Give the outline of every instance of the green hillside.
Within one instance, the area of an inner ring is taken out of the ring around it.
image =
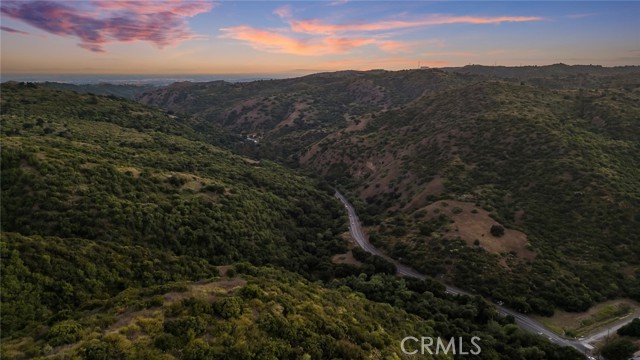
[[[128,84],[118,85],[106,83],[90,84],[82,84],[80,85],[56,82],[45,82],[39,85],[61,90],[69,90],[85,94],[91,94],[109,96],[114,96],[129,99],[133,99],[140,94],[146,91],[149,91],[157,87],[153,85],[138,85]]]
[[[471,351],[470,337],[481,337],[482,359],[580,359],[581,355],[568,348],[561,349],[537,336],[526,333],[496,315],[494,310],[480,299],[446,299],[439,287],[417,281],[406,281],[387,275],[349,277],[332,282],[329,288],[308,281],[298,275],[273,268],[258,268],[245,264],[222,268],[223,274],[203,260],[185,256],[178,257],[138,246],[129,246],[99,241],[6,234],[2,235],[2,296],[3,330],[10,329],[11,321],[28,321],[31,326],[21,332],[22,337],[3,338],[2,357],[10,359],[35,358],[62,359],[209,359],[218,358],[241,359],[378,359],[451,358],[447,356],[407,356],[401,352],[399,341],[406,336],[462,336],[465,340],[464,350]]]
[[[508,303],[525,312],[552,313],[554,305],[572,311],[583,311],[594,303],[621,296],[639,298],[640,220],[640,94],[639,89],[549,90],[507,82],[488,81],[469,86],[427,95],[408,106],[380,115],[362,131],[335,137],[316,144],[309,152],[314,154],[306,166],[323,170],[328,177],[352,184],[356,196],[364,200],[360,207],[378,245],[431,275],[446,274],[452,282]],[[489,231],[492,225],[510,228],[503,237],[492,236]]]
[[[460,68],[328,73],[292,79],[239,84],[217,83],[182,83],[143,94],[140,101],[180,113],[195,114],[202,122],[256,138],[257,145],[249,141],[230,145],[237,152],[283,161],[303,168],[351,191],[350,198],[360,203],[359,208],[376,244],[431,275],[441,275],[461,286],[504,301],[519,310],[549,314],[557,307],[572,311],[584,310],[594,303],[617,297],[640,298],[640,214],[639,180],[640,136],[639,67],[570,66],[558,64],[547,66],[503,67],[468,66]],[[506,227],[505,236],[499,238],[489,233],[492,225]]]
[[[172,116],[127,100],[57,90],[26,83],[2,84],[2,232],[0,236],[2,358],[99,359],[316,359],[325,358],[374,359],[405,359],[398,344],[404,336],[481,337],[482,359],[580,359],[574,349],[562,348],[517,328],[512,319],[498,317],[493,307],[481,298],[451,297],[434,281],[405,280],[381,273],[393,270],[382,259],[374,258],[360,267],[330,262],[333,255],[346,252],[344,211],[327,185],[266,160],[259,161],[233,154],[211,144],[212,137],[196,132],[192,118]]]
[[[560,63],[546,66],[520,66],[516,67],[469,65],[462,67],[447,67],[442,70],[452,73],[483,76],[516,82],[521,82],[546,88],[558,89],[577,88],[587,88],[596,89],[606,87],[619,88],[623,87],[632,88],[636,87],[640,79],[639,66],[628,66],[606,67],[595,65],[568,65]]]
[[[284,161],[292,165],[302,149],[335,132],[346,129],[358,129],[377,114],[393,107],[410,102],[426,92],[449,88],[475,76],[452,76],[442,71],[409,71],[395,72],[380,70],[366,71],[348,71],[316,74],[294,79],[232,83],[221,81],[201,83],[182,82],[141,94],[137,99],[142,103],[160,107],[177,114],[190,115],[198,119],[203,132],[209,126],[223,127],[233,134],[241,134],[259,140],[257,149],[252,142],[236,143],[233,148],[237,151]]]
[[[149,245],[183,254],[205,257],[218,265],[246,259],[254,263],[280,265],[306,274],[319,273],[323,263],[328,264],[331,255],[344,249],[344,241],[336,236],[344,230],[342,210],[331,196],[331,190],[320,191],[320,184],[267,161],[258,162],[234,155],[201,141],[184,123],[138,104],[127,101],[18,85],[3,87],[2,143],[2,217],[3,231],[19,232],[25,235],[46,235],[118,242],[124,244]]]

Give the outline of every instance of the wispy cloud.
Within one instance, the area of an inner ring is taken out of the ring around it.
[[[220,37],[244,41],[255,49],[265,51],[277,53],[312,56],[344,53],[351,49],[373,43],[373,39],[352,39],[333,37],[329,37],[306,39],[299,39],[279,33],[273,31],[257,29],[249,26],[237,26],[239,27],[224,28],[220,30],[226,33]]]
[[[278,8],[273,11],[273,13],[280,17],[284,19],[288,19],[292,18],[292,13],[291,6],[287,5]]]
[[[415,43],[410,42],[391,40],[386,41],[382,41],[378,42],[379,48],[385,52],[392,54],[412,52],[415,47]]]
[[[4,26],[0,26],[0,30],[11,33],[19,34],[24,35],[31,35],[30,33],[23,31],[19,30]]]
[[[154,44],[160,48],[183,41],[198,38],[198,35],[189,30],[186,18],[210,11],[215,5],[209,1],[171,0],[165,1],[96,1],[83,3],[43,1],[2,1],[0,8],[2,14],[21,21],[52,34],[80,39],[79,46],[93,52],[104,52],[104,44],[120,42],[146,41]]]
[[[350,1],[348,0],[335,0],[330,2],[326,5],[333,6],[338,6],[346,4]]]
[[[169,12],[175,15],[185,17],[191,17],[210,10],[217,4],[211,1],[201,0],[161,0],[149,1],[127,0],[97,0],[92,2],[96,7],[103,10],[114,11],[142,15],[156,13]]]
[[[306,20],[291,20],[289,24],[292,30],[296,32],[312,34],[332,34],[338,32],[367,32],[397,30],[397,29],[421,27],[429,26],[461,23],[470,24],[498,24],[506,22],[527,22],[544,20],[540,17],[530,16],[511,16],[489,17],[455,16],[441,15],[432,15],[422,18],[407,20],[396,20],[372,22],[356,23],[331,24],[318,19]]]
[[[372,22],[350,22],[338,24],[334,24],[321,19],[312,19],[300,20],[295,18],[290,4],[275,9],[273,13],[281,18],[289,27],[284,31],[275,32],[270,30],[263,30],[248,26],[239,26],[220,29],[225,34],[220,37],[244,41],[255,49],[270,52],[304,55],[315,55],[340,54],[355,48],[367,45],[374,45],[384,52],[392,54],[412,52],[417,47],[415,43],[397,40],[393,40],[393,33],[409,29],[430,26],[461,23],[468,24],[498,24],[508,22],[519,22],[540,21],[544,18],[532,16],[504,16],[490,17],[456,16],[434,14],[426,16],[403,19],[384,20]]]

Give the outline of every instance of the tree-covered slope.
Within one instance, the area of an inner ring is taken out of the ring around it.
[[[112,297],[129,288],[139,288],[167,284],[178,281],[197,280],[218,275],[218,269],[204,259],[185,256],[177,256],[170,252],[134,245],[125,245],[112,242],[70,238],[42,237],[37,235],[26,237],[16,233],[2,233],[2,298],[1,305],[3,338],[23,335],[43,324],[64,320],[81,309],[92,309],[109,302]]]
[[[137,99],[142,103],[157,106],[176,113],[192,115],[199,119],[202,127],[215,125],[224,128],[233,133],[252,137],[258,141],[258,150],[251,143],[236,145],[235,150],[255,153],[257,156],[283,160],[295,160],[303,148],[337,131],[361,128],[377,114],[391,108],[410,102],[426,92],[444,89],[460,84],[472,76],[460,75],[452,76],[442,71],[432,70],[417,70],[397,72],[376,70],[367,72],[347,71],[332,73],[321,73],[293,79],[231,83],[220,81],[201,83],[182,82],[141,94]]]
[[[306,158],[306,166],[322,171],[331,179],[350,184],[364,202],[360,206],[379,246],[430,274],[447,274],[456,284],[508,302],[518,310],[550,313],[555,305],[571,310],[584,310],[595,302],[618,296],[639,297],[640,221],[640,95],[639,88],[625,89],[609,88],[594,90],[549,90],[510,82],[486,81],[469,86],[429,94],[404,107],[381,114],[361,131],[336,135],[312,146]],[[492,225],[510,228],[502,238],[492,235],[489,231]]]
[[[476,336],[482,352],[477,356],[459,356],[455,358],[506,359],[581,359],[581,355],[569,348],[562,349],[535,335],[526,333],[496,314],[494,309],[480,298],[447,297],[438,285],[415,280],[402,280],[390,275],[353,276],[333,281],[328,288],[286,271],[243,264],[222,268],[224,274],[202,260],[186,256],[179,257],[137,246],[130,246],[91,240],[18,235],[5,233],[2,237],[2,296],[3,330],[13,321],[28,321],[30,326],[11,339],[3,339],[2,358],[100,359],[379,359],[452,358],[452,354],[435,356],[405,355],[400,348],[400,341],[407,336],[442,337],[448,344],[450,337],[462,337],[464,351],[477,350],[471,345],[470,338]],[[407,349],[411,350],[415,344],[408,343]]]
[[[577,88],[587,88],[596,89],[606,87],[626,87],[631,88],[635,87],[640,79],[640,67],[634,66],[605,67],[597,65],[568,65],[560,63],[546,66],[521,66],[517,67],[495,66],[469,65],[462,67],[452,67],[442,68],[442,70],[452,73],[471,75],[477,75],[517,82],[522,82],[546,88],[558,89]]]
[[[33,235],[72,237],[154,247],[208,259],[216,265],[246,260],[256,264],[275,264],[316,277],[330,268],[330,256],[345,249],[344,241],[336,235],[344,230],[342,210],[332,197],[332,191],[319,183],[268,161],[259,162],[231,154],[205,142],[182,120],[133,102],[105,97],[82,95],[24,84],[2,84],[2,231]]]
[[[308,165],[344,183],[351,181],[365,202],[361,207],[370,225],[384,225],[371,227],[378,245],[432,274],[448,273],[457,284],[509,302],[521,310],[549,313],[554,305],[573,310],[585,309],[595,302],[618,296],[640,296],[640,286],[637,274],[640,256],[640,198],[637,190],[640,186],[640,114],[638,90],[611,89],[558,91],[501,82],[484,82],[471,86],[427,95],[409,106],[381,115],[360,132],[341,136],[315,144]],[[492,223],[523,231],[499,239],[489,233]],[[454,201],[449,209],[433,208],[437,199]]]
[[[54,89],[65,90],[69,90],[85,94],[91,94],[109,96],[114,96],[129,99],[133,99],[140,94],[146,91],[149,91],[157,87],[153,85],[143,85],[127,84],[119,85],[106,83],[90,84],[72,84],[56,82],[44,82],[39,85],[44,86]]]
[[[144,94],[141,101],[183,113],[197,114],[203,123],[221,125],[230,131],[255,137],[259,142],[232,145],[236,151],[293,162],[354,190],[351,198],[365,201],[360,207],[378,246],[434,275],[446,274],[452,282],[508,302],[519,310],[551,313],[554,307],[580,311],[604,299],[621,296],[640,297],[640,239],[639,162],[640,114],[638,88],[640,73],[638,67],[569,66],[558,64],[538,67],[469,67],[392,72],[380,71],[327,73],[292,79],[241,84],[215,83],[182,83]],[[494,226],[508,227],[504,237],[493,236],[489,230]]]
[[[331,257],[348,249],[341,235],[346,229],[344,211],[326,183],[306,177],[267,160],[259,161],[236,155],[211,144],[213,138],[198,131],[196,119],[173,115],[122,99],[80,94],[29,84],[2,85],[2,176],[1,293],[2,358],[115,359],[314,359],[318,358],[373,359],[406,358],[398,344],[405,336],[480,337],[483,353],[479,359],[578,359],[581,355],[568,348],[561,349],[542,338],[518,329],[509,318],[501,318],[484,299],[448,296],[436,281],[403,280],[393,275],[373,274],[376,269],[390,270],[380,258],[360,268],[331,262]]]

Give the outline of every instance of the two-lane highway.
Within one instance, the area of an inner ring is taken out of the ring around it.
[[[340,192],[336,191],[335,195],[343,204],[348,212],[349,220],[349,231],[352,237],[362,249],[374,255],[380,256],[393,263],[396,267],[399,275],[425,280],[425,275],[408,266],[401,263],[385,254],[370,243],[362,228],[360,221],[354,208],[349,202]],[[547,329],[541,324],[535,320],[525,315],[499,305],[495,305],[498,313],[504,316],[509,315],[514,317],[517,325],[526,331],[546,337],[551,341],[562,346],[570,346],[575,348],[582,353],[586,353],[588,349],[581,342],[564,338]],[[471,295],[471,294],[455,287],[444,284],[446,287],[446,292],[453,295]]]

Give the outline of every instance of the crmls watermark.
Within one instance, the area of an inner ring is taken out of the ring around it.
[[[480,354],[482,349],[478,343],[482,340],[478,337],[471,337],[469,346],[466,346],[465,341],[462,337],[453,337],[448,340],[448,342],[439,337],[421,337],[420,339],[412,336],[409,336],[402,339],[400,346],[403,353],[407,355],[415,355],[419,353],[423,355],[428,354],[432,355],[437,354],[470,355],[476,355]]]

